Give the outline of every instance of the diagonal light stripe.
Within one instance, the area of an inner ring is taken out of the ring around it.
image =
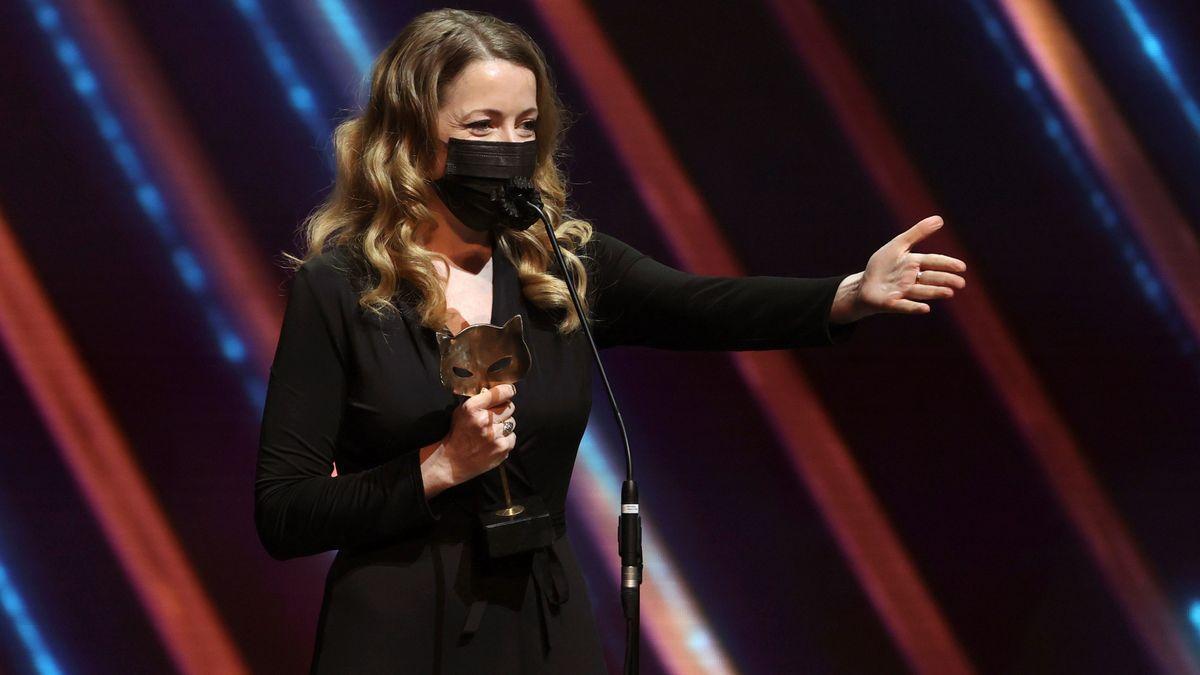
[[[20,593],[13,583],[4,564],[0,560],[0,605],[3,609],[27,654],[33,667],[39,675],[59,675],[62,671],[43,639],[40,631],[29,611]]]
[[[329,121],[323,116],[315,93],[311,87],[300,78],[294,61],[264,11],[258,0],[234,0],[233,4],[245,18],[272,71],[283,87],[288,102],[305,124],[319,147],[327,142],[331,131]]]
[[[372,41],[367,38],[361,27],[361,22],[356,18],[357,12],[350,4],[351,0],[310,0],[316,2],[320,11],[337,36],[338,41],[352,61],[357,73],[364,74],[369,72],[374,59],[374,53],[370,46]]]
[[[973,672],[970,665],[838,433],[793,355],[783,351],[744,351],[729,355],[777,433],[800,478],[805,482],[864,589],[911,666],[920,672],[957,673]],[[577,0],[535,0],[534,4],[584,90],[647,207],[686,269],[701,274],[739,276],[745,272],[669,145],[648,108],[587,7]],[[658,638],[669,642],[674,636]]]
[[[702,611],[677,571],[677,567],[651,520],[644,520],[643,527],[645,582],[642,587],[642,624],[653,627],[647,631],[657,656],[669,672],[682,673],[700,672],[714,674],[737,672],[714,633],[704,620]],[[580,471],[575,472],[569,496],[572,508],[583,517],[584,528],[599,550],[613,552],[604,559],[612,586],[619,587],[621,579],[620,558],[616,555],[614,514],[620,513],[619,493],[613,489],[624,471],[617,471],[609,459],[611,453],[589,428],[579,446]]]
[[[0,214],[0,336],[16,369],[77,482],[177,667],[187,673],[241,673],[247,670],[191,568],[152,491],[137,466],[129,446],[35,276],[2,214]]]
[[[319,50],[327,75],[333,82],[345,83],[338,87],[334,101],[338,106],[339,113],[364,106],[369,94],[369,76],[374,60],[373,46],[375,42],[364,27],[370,25],[370,19],[363,16],[352,0],[291,0],[298,13],[305,22],[311,43]],[[332,152],[330,153],[329,170],[333,170]],[[329,135],[322,142],[323,147],[329,144]]]
[[[1200,337],[1200,246],[1195,233],[1174,203],[1155,170],[1060,15],[1049,2],[1042,0],[999,0],[999,4],[1079,138],[1094,166],[1127,216],[1126,221],[1142,242],[1153,269],[1135,270],[1135,274],[1161,277],[1164,295],[1170,297],[1181,316],[1191,339],[1183,351],[1195,361],[1200,357],[1196,342]],[[972,0],[972,5],[985,19],[991,14],[983,0]],[[998,26],[989,25],[989,37],[1005,39],[995,34]]]
[[[1030,448],[1059,501],[1130,620],[1155,657],[1168,672],[1191,673],[1197,671],[1153,577],[1124,524],[1092,474],[1074,437],[994,307],[984,281],[976,278],[969,292],[959,294],[948,309]],[[888,205],[901,222],[909,222],[937,211],[932,195],[887,122],[876,101],[816,7],[806,0],[771,0],[782,25],[805,64],[818,83],[851,144]],[[966,261],[969,257],[952,233],[944,229],[935,235],[937,249]]]
[[[1068,124],[1041,85],[1002,23],[982,0],[971,0],[971,4],[983,22],[986,33],[1013,70],[1013,81],[1031,104],[1040,118],[1043,131],[1070,171],[1107,236],[1112,240],[1125,264],[1125,272],[1131,275],[1143,297],[1154,311],[1160,316],[1176,341],[1180,353],[1190,358],[1193,366],[1200,369],[1200,354],[1197,350],[1196,339],[1153,269],[1134,233],[1122,224],[1122,216],[1074,137]]]
[[[51,45],[54,53],[73,89],[83,103],[111,156],[127,183],[148,224],[171,260],[178,279],[205,309],[204,315],[222,356],[241,372],[244,383],[252,371],[246,359],[246,347],[236,332],[232,321],[218,304],[213,284],[200,268],[195,250],[182,234],[178,224],[179,217],[164,194],[161,183],[151,176],[144,158],[131,141],[127,128],[107,100],[101,80],[89,63],[80,44],[70,34],[56,6],[48,0],[26,0]],[[246,386],[246,392],[252,401],[262,400],[261,387]]]
[[[110,0],[67,0],[76,24],[85,35],[87,47],[95,52],[97,61],[108,66],[103,72],[105,85],[110,88],[110,100],[121,102],[121,114],[132,140],[128,151],[145,157],[145,163],[153,168],[160,201],[169,205],[182,237],[196,253],[185,268],[211,288],[211,301],[204,304],[203,311],[207,318],[215,312],[229,312],[228,333],[241,345],[238,372],[255,408],[260,409],[265,396],[265,375],[269,368],[282,319],[283,301],[247,234],[249,229],[222,188],[215,170],[205,162],[205,148],[186,124],[187,117],[173,98],[136,30],[118,4]]]
[[[1135,0],[1115,0],[1124,18],[1137,37],[1144,53],[1154,66],[1175,99],[1181,111],[1195,133],[1200,139],[1200,106],[1184,82],[1157,34],[1149,25]]]

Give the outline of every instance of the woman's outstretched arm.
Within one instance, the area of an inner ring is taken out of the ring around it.
[[[862,318],[878,313],[925,314],[932,310],[927,301],[953,298],[956,289],[965,289],[966,262],[944,254],[912,252],[911,248],[939,230],[945,222],[937,215],[925,218],[889,241],[871,256],[862,272],[831,277],[813,278],[766,276],[734,277],[692,275],[662,264],[611,236],[596,232],[583,251],[592,257],[593,285],[589,285],[597,343],[601,347],[620,345],[639,345],[684,350],[759,350],[829,345],[847,341]]]
[[[831,320],[831,310],[840,287],[844,293],[854,282],[850,274],[819,278],[772,276],[727,277],[690,274],[662,264],[612,236],[596,231],[584,250],[592,258],[589,297],[594,298],[593,327],[598,346],[636,345],[679,350],[762,350],[838,344],[849,339],[857,324],[852,321],[839,324]]]
[[[278,346],[271,369],[262,422],[255,478],[255,523],[260,540],[271,557],[282,560],[339,548],[377,542],[432,523],[438,517],[428,505],[419,448],[398,448],[397,458],[365,471],[330,476],[346,395],[346,378],[343,357],[348,342],[339,307],[346,302],[349,285],[327,261],[318,257],[298,269],[290,290]]]

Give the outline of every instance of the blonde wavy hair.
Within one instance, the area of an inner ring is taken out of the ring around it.
[[[379,317],[398,310],[394,302],[401,279],[410,283],[420,296],[413,300],[422,325],[442,331],[447,314],[445,292],[433,262],[438,255],[418,244],[424,229],[435,226],[434,212],[426,205],[438,198],[428,178],[437,161],[439,108],[447,87],[474,60],[502,59],[529,69],[536,77],[538,114],[536,125],[537,163],[533,177],[587,314],[587,276],[579,249],[592,238],[592,225],[568,212],[566,180],[558,166],[568,112],[558,96],[543,52],[521,28],[485,13],[444,8],[419,15],[404,28],[372,64],[369,99],[362,112],[339,123],[333,135],[336,170],[335,184],[327,199],[304,220],[298,233],[306,250],[302,258],[284,252],[285,265],[293,270],[332,247],[349,246],[374,272],[358,303]],[[581,328],[566,283],[548,270],[558,262],[541,221],[523,231],[508,230],[496,235],[496,247],[514,263],[525,299],[541,309],[564,312],[555,325],[560,334]]]

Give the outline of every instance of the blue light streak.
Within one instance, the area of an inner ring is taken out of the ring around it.
[[[40,631],[29,612],[19,592],[13,583],[4,564],[0,561],[0,604],[19,638],[37,672],[42,675],[61,675],[62,671],[44,641]]]
[[[1184,115],[1196,134],[1200,139],[1200,106],[1188,90],[1158,36],[1149,26],[1140,10],[1132,0],[1115,0],[1124,18],[1139,40],[1143,52],[1154,66],[1176,100]]]
[[[328,143],[332,130],[330,123],[320,112],[321,108],[311,87],[299,75],[294,61],[257,0],[233,0],[235,5],[249,25],[271,69],[282,86],[290,105],[308,128],[318,147],[324,147]]]
[[[353,12],[343,0],[318,0],[318,6],[324,16],[333,29],[344,49],[350,57],[355,67],[360,73],[367,74],[372,66],[374,59],[374,54],[356,19]]]
[[[1167,326],[1181,353],[1191,361],[1194,367],[1200,367],[1200,353],[1197,349],[1196,340],[1182,319],[1178,308],[1170,297],[1124,218],[1103,186],[1059,111],[1017,44],[985,0],[970,0],[971,5],[983,23],[986,33],[1012,70],[1014,83],[1024,94],[1040,118],[1043,131],[1067,166],[1104,231],[1110,238],[1141,294]]]
[[[84,104],[113,159],[119,167],[132,192],[134,198],[172,262],[178,278],[204,309],[203,313],[220,354],[238,370],[246,394],[253,405],[260,409],[265,401],[265,385],[250,361],[243,341],[237,336],[233,322],[223,310],[192,249],[174,221],[169,201],[148,170],[122,123],[104,97],[101,82],[89,64],[78,42],[69,33],[58,7],[49,0],[26,0],[38,25],[48,40],[69,82]]]
[[[1200,637],[1200,600],[1191,602],[1188,613],[1189,620],[1193,627],[1197,632],[1197,636]]]

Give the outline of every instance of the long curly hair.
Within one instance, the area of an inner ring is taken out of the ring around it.
[[[333,135],[336,170],[335,184],[327,199],[306,218],[298,231],[306,250],[302,258],[284,252],[285,265],[294,269],[332,247],[347,246],[374,270],[360,295],[358,304],[381,317],[398,310],[394,300],[402,280],[416,290],[415,308],[422,324],[436,330],[443,330],[447,312],[445,292],[433,262],[437,255],[417,243],[436,222],[430,204],[438,196],[428,179],[437,162],[438,114],[446,89],[472,60],[502,59],[529,69],[536,76],[538,117],[536,123],[537,163],[533,177],[587,314],[587,277],[580,248],[592,238],[592,225],[568,212],[566,181],[558,165],[569,113],[558,96],[543,52],[521,28],[485,13],[452,9],[425,12],[411,21],[373,62],[368,103],[360,113],[339,123]],[[498,232],[494,244],[514,263],[525,299],[540,309],[563,312],[555,326],[560,334],[581,328],[566,283],[549,271],[558,264],[543,223],[524,230]]]

